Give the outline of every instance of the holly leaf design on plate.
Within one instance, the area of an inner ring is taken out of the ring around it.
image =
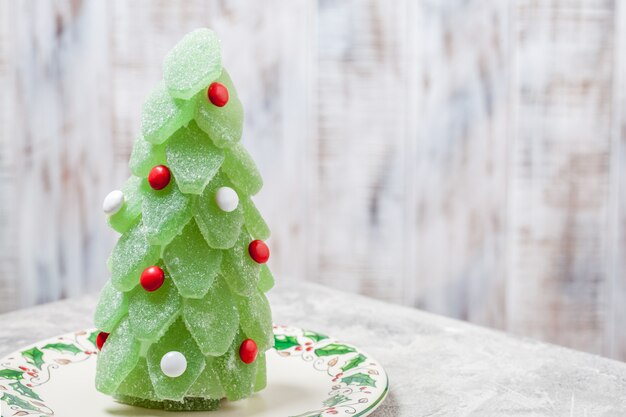
[[[41,400],[37,393],[36,394],[33,390],[17,381],[8,385],[16,392],[30,398],[37,400]]]
[[[285,335],[276,335],[274,336],[275,340],[275,344],[274,346],[277,351],[285,350],[290,348],[294,346],[299,346],[299,344],[296,338],[297,337]]]
[[[323,356],[338,355],[342,355],[348,353],[355,352],[355,349],[349,346],[341,344],[336,343],[332,343],[324,347],[315,350],[315,354],[319,357]]]
[[[21,353],[24,358],[25,358],[27,362],[35,366],[41,370],[41,365],[42,366],[44,362],[43,357],[44,353],[39,349],[37,347],[33,347],[33,348],[26,350]]]
[[[37,408],[30,403],[16,396],[9,394],[5,392],[0,399],[0,401],[4,401],[8,406],[15,406],[24,410],[30,410],[38,412],[42,411],[38,408]]]
[[[318,333],[311,331],[305,330],[303,334],[304,336],[316,341],[317,342],[322,341],[320,340],[328,339],[328,336]]]
[[[357,355],[357,356],[347,361],[345,365],[341,367],[342,371],[345,372],[351,369],[355,368],[362,363],[367,359],[364,355],[360,354]]]
[[[78,348],[74,345],[73,344],[57,343],[51,343],[53,344],[48,344],[42,347],[42,349],[46,350],[55,350],[62,353],[71,353],[75,355],[78,353],[82,352],[82,350]]]
[[[359,373],[344,377],[340,380],[347,385],[352,385],[365,386],[376,387],[376,381],[372,379],[369,375],[362,373]]]
[[[21,371],[10,369],[0,369],[0,378],[7,379],[19,380],[23,379],[23,371]]]
[[[333,407],[337,405],[350,400],[350,398],[345,396],[341,394],[338,394],[334,396],[329,398],[322,403],[327,407]]]
[[[96,342],[97,337],[100,332],[101,331],[96,330],[90,334],[87,340],[95,347],[97,347]]]

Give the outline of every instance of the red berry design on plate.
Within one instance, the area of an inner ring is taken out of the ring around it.
[[[207,91],[207,95],[210,102],[214,105],[218,107],[222,107],[226,105],[229,99],[229,93],[227,87],[222,84],[218,82],[213,82],[209,87]]]
[[[143,288],[147,291],[152,292],[157,290],[163,285],[165,277],[164,271],[160,267],[156,266],[152,266],[145,269],[142,273],[140,279],[140,283]]]
[[[268,246],[261,240],[253,240],[249,245],[249,253],[252,259],[259,264],[263,264],[267,262],[270,256],[270,252]]]
[[[258,353],[258,348],[254,340],[250,339],[245,339],[242,343],[240,347],[239,353],[241,359],[244,363],[249,364],[255,361]]]
[[[152,168],[148,176],[148,181],[151,187],[156,190],[160,190],[166,187],[170,183],[171,177],[170,169],[163,165],[158,165]]]
[[[104,332],[100,332],[97,337],[96,340],[96,345],[99,351],[100,350],[101,350],[109,335],[109,333]]]

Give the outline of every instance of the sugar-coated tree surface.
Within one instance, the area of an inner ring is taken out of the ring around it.
[[[221,399],[239,400],[265,387],[265,353],[273,344],[271,311],[264,293],[273,287],[274,280],[266,263],[270,252],[263,241],[269,237],[269,229],[250,198],[262,188],[262,179],[251,157],[240,142],[243,120],[243,110],[231,79],[221,63],[219,43],[214,33],[207,29],[198,29],[184,37],[164,59],[164,79],[151,93],[143,107],[141,133],[135,142],[129,165],[132,175],[121,190],[110,193],[103,204],[110,226],[121,234],[108,262],[112,277],[102,290],[95,317],[95,324],[100,330],[96,385],[99,390],[129,404],[171,410],[205,410],[217,408]]]

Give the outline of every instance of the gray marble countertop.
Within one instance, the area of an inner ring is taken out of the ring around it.
[[[439,416],[562,416],[575,417],[610,416],[626,416],[626,364],[526,339],[516,337],[416,310],[393,305],[311,284],[286,285],[273,289],[270,293],[275,322],[317,330],[361,347],[379,360],[387,370],[390,378],[390,394],[381,407],[373,416]],[[47,337],[92,326],[92,314],[98,296],[93,295],[6,314],[0,316],[0,356]]]

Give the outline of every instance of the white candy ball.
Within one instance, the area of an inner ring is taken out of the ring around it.
[[[230,212],[234,211],[237,207],[239,203],[239,199],[236,191],[229,187],[222,187],[217,190],[215,198],[218,206],[221,210],[226,212]]]
[[[182,375],[186,371],[187,365],[187,361],[184,355],[177,351],[172,351],[167,353],[163,356],[161,360],[160,365],[162,371],[166,376],[174,378]]]
[[[119,190],[112,190],[105,198],[103,204],[103,209],[104,213],[108,215],[112,215],[118,212],[121,208],[124,202],[124,194]]]

